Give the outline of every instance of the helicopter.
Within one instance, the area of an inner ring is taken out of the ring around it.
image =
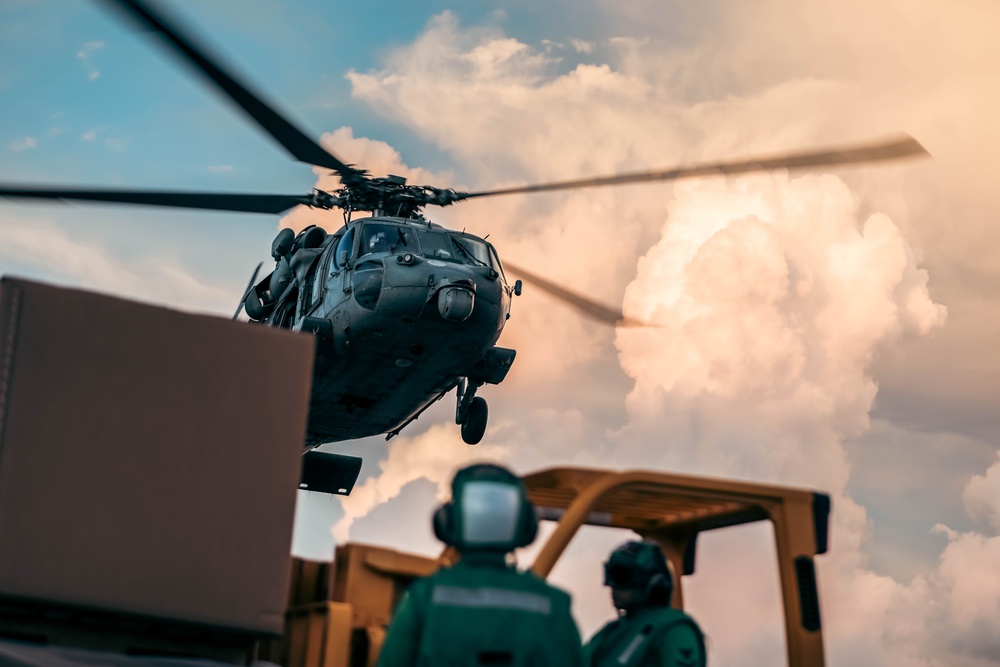
[[[527,282],[604,324],[624,326],[646,325],[624,317],[620,310],[600,303],[508,262],[506,268],[520,279],[510,282],[497,250],[486,238],[445,228],[425,217],[424,209],[488,197],[785,169],[792,170],[893,160],[927,153],[915,139],[905,135],[859,145],[470,192],[408,183],[400,176],[374,177],[361,167],[346,163],[315,141],[217,58],[153,0],[101,0],[147,32],[155,34],[168,51],[202,77],[299,162],[335,171],[341,186],[332,192],[316,189],[305,195],[60,188],[0,183],[0,198],[58,200],[229,211],[276,215],[298,206],[344,211],[344,225],[334,233],[314,225],[297,232],[282,228],[271,245],[274,269],[259,281],[255,270],[233,319],[245,311],[252,323],[314,335],[316,352],[305,447],[381,434],[391,439],[438,400],[455,391],[455,421],[466,444],[476,444],[484,437],[488,419],[487,402],[477,393],[484,385],[502,383],[515,360],[516,351],[496,345],[511,313],[512,300]]]

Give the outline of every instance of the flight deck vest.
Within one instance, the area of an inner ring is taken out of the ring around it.
[[[381,667],[582,667],[582,654],[579,635],[571,615],[569,596],[530,573],[522,573],[505,566],[474,566],[460,563],[412,584],[402,600],[390,626],[379,661]]]
[[[703,633],[693,619],[680,610],[668,607],[650,607],[639,611],[634,616],[618,619],[603,627],[588,643],[585,652],[586,667],[703,667],[705,663],[705,649]],[[684,626],[690,631],[681,635],[684,639],[675,645],[663,645],[664,636],[672,630]]]

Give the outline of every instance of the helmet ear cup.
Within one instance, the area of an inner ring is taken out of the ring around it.
[[[444,543],[453,547],[455,542],[454,537],[453,503],[449,502],[439,507],[432,516],[432,524],[435,537]]]
[[[669,606],[672,595],[672,581],[669,574],[656,573],[650,578],[645,588],[646,604],[652,606]]]
[[[516,543],[516,548],[524,547],[530,544],[535,540],[538,530],[538,519],[532,504],[525,499],[523,499],[521,509],[521,530]]]

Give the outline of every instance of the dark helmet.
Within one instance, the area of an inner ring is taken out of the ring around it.
[[[441,541],[461,551],[499,551],[505,553],[530,544],[537,534],[537,519],[534,508],[528,499],[523,481],[507,469],[494,464],[477,464],[458,470],[452,482],[452,500],[440,507],[433,516],[434,533]]]
[[[673,585],[671,570],[659,546],[651,542],[639,541],[629,541],[617,547],[610,555],[608,560],[604,565],[604,584],[615,589],[639,589],[645,591],[646,605],[669,606]]]

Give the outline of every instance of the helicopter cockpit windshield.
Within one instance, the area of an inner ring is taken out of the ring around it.
[[[417,231],[421,254],[425,257],[459,263],[479,265],[489,268],[494,268],[494,261],[489,245],[478,238],[466,235],[434,230]]]
[[[383,223],[367,223],[362,227],[362,232],[360,252],[362,255],[370,253],[406,251],[414,252],[417,247],[415,238],[411,229],[403,226]]]
[[[361,238],[359,256],[377,253],[414,253],[429,259],[481,266],[500,272],[500,265],[492,246],[475,236],[436,229],[415,229],[410,226],[381,222],[366,222],[361,229]]]
[[[443,231],[429,230],[418,232],[418,236],[421,254],[425,257],[432,259],[436,259],[455,262],[460,262],[457,249],[452,243],[449,234]]]
[[[492,267],[493,263],[489,247],[486,243],[477,238],[458,234],[453,234],[451,238],[465,259],[473,263],[488,267]]]

